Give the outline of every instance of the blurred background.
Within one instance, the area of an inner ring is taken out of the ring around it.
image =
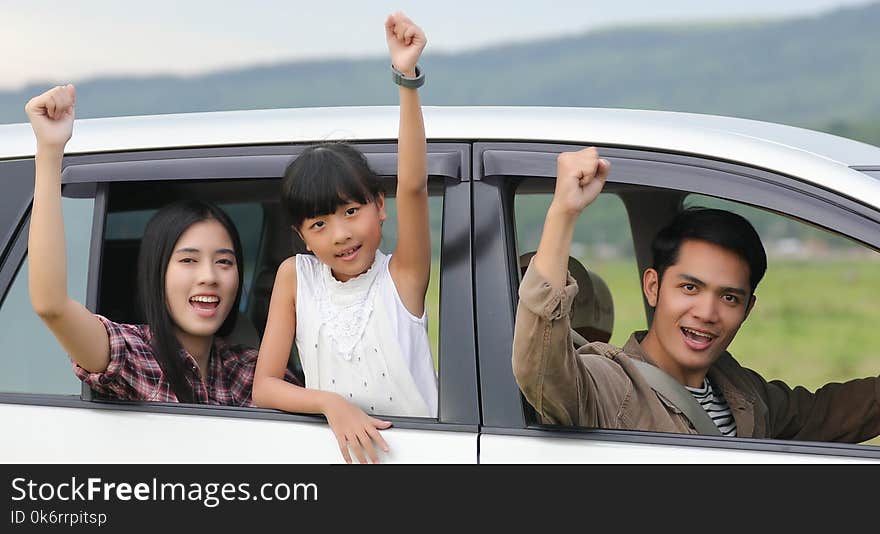
[[[812,128],[880,146],[880,3],[857,0],[623,1],[450,1],[442,2],[340,0],[329,2],[268,1],[226,2],[154,0],[148,4],[95,0],[64,3],[35,0],[26,2],[0,1],[0,123],[25,122],[23,103],[52,85],[71,82],[78,86],[78,118],[283,107],[397,104],[397,95],[390,83],[383,24],[388,13],[401,9],[426,30],[429,42],[422,61],[429,80],[421,92],[425,105],[529,105],[639,108],[728,115]],[[759,304],[731,349],[743,362],[770,377],[813,388],[828,381],[878,373],[880,357],[873,325],[880,323],[878,253],[806,225],[744,206],[728,206],[745,214],[756,224],[770,254],[770,268],[760,290]],[[623,344],[630,329],[646,326],[625,213],[611,202],[596,204],[577,236],[572,253],[610,282],[618,308],[615,342]],[[517,206],[518,244],[522,252],[536,247],[549,197]],[[432,311],[437,309],[436,270],[430,294]]]
[[[78,86],[78,117],[85,117],[306,106],[396,104],[397,94],[389,89],[383,23],[388,13],[401,9],[426,30],[429,42],[422,62],[430,80],[422,91],[425,105],[533,105],[614,107],[686,111],[754,118],[829,131],[880,144],[880,38],[880,3],[861,0],[744,0],[737,2],[673,1],[550,1],[541,3],[493,0],[432,2],[339,0],[328,2],[269,1],[225,2],[157,0],[147,3],[88,0],[65,3],[43,0],[25,2],[1,0],[0,123],[23,122],[25,100],[53,84],[73,82]]]

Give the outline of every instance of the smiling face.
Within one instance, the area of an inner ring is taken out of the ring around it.
[[[643,289],[649,304],[655,308],[653,323],[641,344],[657,365],[684,384],[699,387],[709,368],[728,347],[754,304],[755,299],[749,286],[749,267],[745,260],[729,250],[707,242],[691,239],[682,242],[676,262],[667,268],[662,277],[662,284],[655,269],[646,269],[643,280]]]
[[[380,195],[376,201],[363,204],[355,202],[348,202],[338,207],[334,213],[305,219],[298,231],[308,250],[314,253],[317,258],[330,267],[333,275],[337,280],[346,281],[368,270],[373,262],[382,237],[381,224],[385,219],[384,196]]]
[[[232,309],[238,289],[238,268],[231,238],[223,226],[216,219],[207,219],[193,224],[183,233],[174,246],[165,274],[165,295],[167,309],[176,328],[177,335],[183,345],[188,346],[187,341],[210,338],[216,333]]]

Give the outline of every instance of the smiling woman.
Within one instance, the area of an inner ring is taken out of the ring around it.
[[[60,192],[62,155],[73,128],[75,93],[73,86],[55,87],[30,101],[26,107],[37,141],[35,189],[28,245],[31,305],[71,356],[77,376],[95,392],[118,399],[250,406],[256,354],[255,348],[228,344],[221,339],[235,328],[243,278],[242,248],[238,232],[227,214],[217,207],[201,201],[177,202],[158,211],[148,222],[138,258],[138,293],[146,325],[120,324],[90,312],[81,304],[71,299],[66,290],[66,264]],[[284,379],[298,382],[289,372]]]
[[[202,379],[187,380],[187,373],[195,369],[187,359],[179,356],[181,348],[197,364],[200,376],[208,378],[213,376],[209,363],[215,334],[226,337],[235,326],[236,314],[229,314],[238,307],[242,275],[241,244],[235,227],[225,212],[215,206],[200,202],[180,202],[168,206],[156,213],[147,225],[138,260],[138,291],[146,323],[150,325],[151,341],[157,362],[170,383],[177,400],[191,402],[196,399],[211,399],[211,392],[202,392]],[[246,376],[241,379],[245,384],[252,381],[252,363]]]

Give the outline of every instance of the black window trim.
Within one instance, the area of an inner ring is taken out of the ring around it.
[[[5,301],[7,294],[21,267],[27,252],[27,247],[30,213],[29,208],[18,226],[17,232],[10,240],[10,244],[7,249],[0,272],[0,307]]]
[[[105,223],[107,213],[108,195],[108,184],[102,183],[96,186],[89,256],[85,307],[94,314],[96,312],[101,278],[101,258],[103,250]],[[81,390],[80,397],[87,402],[93,399],[93,394],[91,390],[86,384],[81,382]]]
[[[34,177],[34,158],[0,161],[0,175],[3,185],[4,208],[10,211],[3,214],[4,224],[0,224],[0,267],[4,264],[16,244],[17,238],[28,217],[33,197]],[[5,296],[7,288],[5,284],[0,283],[0,296]]]
[[[292,145],[284,147],[261,147],[218,149],[201,151],[187,150],[180,153],[163,151],[151,159],[140,153],[140,159],[83,157],[81,162],[78,157],[71,157],[75,162],[65,166],[62,175],[62,184],[89,184],[109,182],[183,180],[209,180],[263,178],[279,178],[284,170],[308,145]],[[430,143],[428,147],[428,175],[460,178],[464,156],[461,149],[466,145],[447,143]],[[351,143],[365,154],[372,169],[380,176],[391,176],[396,174],[397,161],[396,144],[384,143],[367,144],[363,143]]]
[[[550,143],[487,142],[474,144],[474,204],[489,211],[499,209],[481,224],[498,224],[502,231],[480,231],[475,210],[475,249],[481,253],[476,256],[475,277],[477,285],[477,322],[493,322],[494,328],[477,329],[484,424],[481,433],[516,435],[555,435],[578,439],[595,439],[651,444],[669,444],[752,450],[766,452],[784,452],[880,458],[880,448],[855,444],[800,442],[763,439],[727,438],[721,441],[705,436],[579,428],[575,429],[544,426],[530,420],[523,399],[512,375],[509,350],[516,308],[515,231],[511,226],[513,193],[508,186],[513,179],[525,176],[555,179],[556,155],[562,151],[578,150],[589,145]],[[603,157],[609,159],[617,173],[608,178],[610,183],[640,185],[714,196],[779,212],[796,204],[794,213],[809,214],[811,220],[833,232],[845,235],[866,246],[880,251],[880,212],[835,193],[793,178],[742,165],[681,154],[599,146]],[[648,173],[640,180],[626,175],[627,163],[637,166],[678,165],[682,173]],[[736,180],[700,182],[697,176],[709,172],[735,176]],[[488,306],[484,303],[487,296],[493,298]],[[532,157],[541,160],[522,163]],[[773,202],[782,198],[783,205]]]

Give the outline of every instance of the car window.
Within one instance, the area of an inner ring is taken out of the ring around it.
[[[578,220],[572,244],[571,256],[577,259],[588,270],[600,276],[607,285],[613,298],[613,329],[610,342],[619,346],[623,345],[633,331],[646,329],[646,321],[639,283],[640,277],[634,251],[628,216],[624,204],[615,193],[602,193]],[[514,209],[516,224],[516,240],[518,256],[537,250],[546,214],[552,199],[553,182],[545,180],[528,180],[518,188],[514,198]]]
[[[803,386],[811,392],[828,383],[877,376],[880,353],[876,349],[875,325],[880,321],[880,309],[875,305],[880,285],[880,253],[869,247],[802,221],[740,203],[702,195],[681,193],[682,207],[699,206],[722,208],[744,215],[756,228],[767,251],[768,269],[758,289],[756,306],[727,350],[744,366],[754,370],[769,381],[780,380],[792,387]],[[578,218],[571,253],[589,269],[600,275],[609,287],[614,306],[614,328],[610,343],[622,347],[632,331],[647,328],[646,313],[627,210],[617,193],[626,198],[631,191],[612,185]],[[551,183],[540,179],[520,179],[514,198],[517,256],[536,249],[543,229],[543,221],[552,198]],[[861,443],[867,445],[880,445],[880,437]],[[642,232],[654,229],[638,220]]]
[[[279,264],[292,254],[306,252],[300,240],[290,227],[278,201],[277,180],[228,180],[221,182],[163,182],[162,195],[158,199],[151,184],[129,182],[112,184],[110,188],[102,262],[99,310],[118,322],[142,322],[133,300],[137,251],[146,223],[159,206],[178,198],[185,198],[195,194],[220,206],[229,213],[242,238],[245,267],[245,283],[237,330],[243,323],[252,334],[235,340],[258,348],[264,330],[275,276]],[[432,250],[432,272],[426,298],[426,310],[432,361],[435,372],[439,371],[439,291],[441,236],[444,185],[443,180],[432,179],[429,189],[430,222]],[[387,218],[383,227],[383,239],[379,247],[386,253],[391,253],[396,243],[396,205],[393,193],[386,197]],[[294,345],[289,366],[293,372],[303,378],[303,371]],[[385,189],[394,192],[394,180],[389,178]]]
[[[754,225],[762,240],[768,257],[767,271],[756,292],[757,303],[728,349],[742,365],[755,370],[768,380],[779,379],[792,386],[801,385],[812,391],[827,383],[842,382],[856,378],[877,376],[880,363],[876,325],[880,323],[880,308],[876,304],[880,294],[880,253],[835,234],[774,213],[732,202],[699,195],[688,195],[684,206],[702,206],[726,209],[744,216]],[[867,443],[880,446],[880,437]]]
[[[0,392],[59,394],[79,394],[80,383],[73,373],[70,360],[54,336],[34,312],[30,303],[28,285],[27,258],[22,263],[0,309],[0,337],[4,372],[0,374]],[[66,239],[68,290],[70,297],[81,303],[86,303],[87,275],[94,206],[94,199],[63,198],[62,203]]]

